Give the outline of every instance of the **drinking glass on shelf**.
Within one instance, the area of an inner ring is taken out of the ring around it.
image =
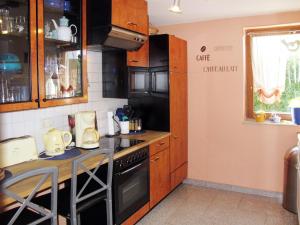
[[[8,102],[14,102],[15,101],[14,98],[14,93],[12,92],[14,92],[13,88],[9,88],[8,91],[7,103]]]
[[[15,21],[14,17],[9,17],[8,20],[8,33],[13,33],[15,30]]]
[[[26,20],[25,16],[17,16],[16,19],[15,26],[17,31],[20,33],[24,32],[26,24]]]
[[[47,38],[51,38],[52,36],[51,32],[49,31],[51,31],[50,22],[48,21],[46,21],[44,27],[44,31],[46,39]]]
[[[9,30],[8,31],[9,23],[9,10],[5,9],[0,9],[0,19],[1,33],[4,34],[8,34]]]
[[[20,101],[28,101],[30,97],[29,94],[29,87],[27,86],[21,86],[20,89]]]
[[[8,89],[6,80],[3,78],[1,80],[1,100],[0,98],[1,103],[5,103],[7,100],[7,91]]]
[[[11,91],[10,96],[10,101],[13,102],[17,102],[21,101],[21,97],[20,88],[19,86],[13,86],[12,88],[11,86],[10,93]]]

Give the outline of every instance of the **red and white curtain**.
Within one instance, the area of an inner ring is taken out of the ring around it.
[[[286,68],[289,55],[289,50],[283,42],[288,35],[271,35],[269,36],[256,36],[252,37],[251,48],[252,63],[253,77],[254,90],[259,96],[259,100],[263,103],[268,104],[272,104],[280,101],[280,98],[285,89],[286,72]]]

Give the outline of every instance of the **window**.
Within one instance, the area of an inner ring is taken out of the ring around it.
[[[245,33],[246,61],[246,80],[247,84],[246,103],[246,112],[247,118],[253,118],[255,111],[263,110],[269,114],[274,113],[278,113],[284,119],[291,119],[290,115],[289,102],[295,98],[300,97],[300,25],[295,25],[291,26],[287,26],[263,28],[247,29]]]

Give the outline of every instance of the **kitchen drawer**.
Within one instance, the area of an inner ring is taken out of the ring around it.
[[[150,156],[151,156],[169,147],[170,141],[169,142],[169,137],[166,137],[150,145]]]
[[[187,178],[187,163],[184,164],[178,168],[173,172],[171,174],[171,190],[175,189],[175,188]]]

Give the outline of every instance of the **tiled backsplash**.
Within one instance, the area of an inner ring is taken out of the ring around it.
[[[88,52],[88,65],[87,72],[88,70],[89,89],[88,87],[89,102],[85,104],[80,104],[58,107],[54,107],[43,109],[20,111],[21,112],[1,113],[0,116],[0,140],[26,135],[31,135],[35,137],[39,151],[43,151],[43,145],[42,136],[45,131],[45,124],[49,123],[54,127],[59,129],[68,130],[68,124],[67,115],[80,111],[91,110],[95,110],[97,115],[97,121],[100,135],[105,135],[107,132],[107,124],[106,111],[115,111],[117,107],[121,107],[128,102],[126,99],[114,99],[102,98],[102,56],[101,52]]]

